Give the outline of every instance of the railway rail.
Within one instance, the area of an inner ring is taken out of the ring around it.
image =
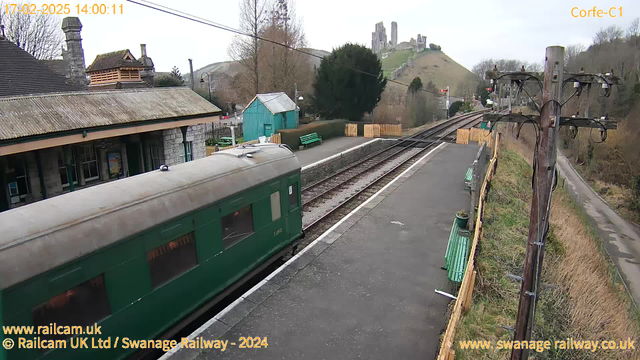
[[[379,151],[359,161],[331,176],[305,187],[302,192],[303,206],[303,227],[307,235],[300,243],[300,249],[304,247],[333,225],[341,218],[383,187],[396,176],[414,163],[427,151],[455,133],[458,128],[475,125],[481,121],[483,113],[477,112],[460,116],[411,136],[401,139],[391,147]]]
[[[378,191],[399,174],[418,160],[427,151],[453,135],[458,128],[473,126],[482,120],[482,111],[459,116],[410,136],[399,139],[394,145],[369,155],[335,174],[314,183],[302,189],[303,218],[303,227],[307,236],[299,241],[297,249],[301,250],[309,244],[343,217]],[[181,330],[161,337],[177,339],[187,336],[275,270],[293,255],[288,247],[256,269],[211,301],[214,305],[199,310],[181,321],[179,326]],[[162,351],[142,351],[133,355],[129,359],[156,359],[162,355]]]

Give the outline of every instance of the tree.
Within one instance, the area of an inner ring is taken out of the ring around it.
[[[430,49],[433,50],[439,50],[437,51],[441,50],[441,46],[437,45],[433,43],[430,43],[429,46]]]
[[[5,26],[5,35],[7,39],[15,44],[38,59],[53,59],[60,56],[64,38],[60,25],[60,20],[57,16],[48,14],[26,14],[16,11],[12,11],[14,5],[18,8],[22,8],[23,2],[13,2],[9,3],[0,0],[0,24]],[[5,6],[9,6],[7,14]]]
[[[157,87],[172,87],[181,86],[183,85],[183,81],[177,77],[173,76],[173,72],[171,75],[164,75],[156,76],[154,79],[154,86]]]
[[[182,84],[183,80],[180,70],[177,66],[174,66],[171,71],[170,76],[181,81]]]
[[[421,77],[415,77],[411,82],[408,88],[408,93],[410,94],[414,94],[422,89],[422,82],[420,78]]]
[[[487,71],[493,69],[493,65],[495,64],[495,60],[488,58],[490,59],[485,59],[480,61],[480,62],[473,66],[472,71],[475,74],[480,78],[484,80],[485,80]]]
[[[256,94],[260,92],[260,51],[263,44],[258,38],[261,34],[267,17],[266,2],[262,0],[243,0],[240,5],[240,30],[244,33],[252,36],[238,35],[235,36],[228,50],[228,52],[231,58],[241,64],[245,71],[242,75],[244,82],[236,85],[242,86],[244,91]]]
[[[297,19],[294,6],[289,0],[276,0],[271,7],[269,23],[261,30],[262,37],[284,45],[285,47],[272,43],[265,43],[260,52],[260,58],[262,62],[260,68],[260,80],[262,91],[267,92],[285,91],[290,97],[294,98],[294,84],[305,90],[309,90],[313,77],[312,68],[307,55],[288,49],[290,48],[297,49],[306,47],[306,39],[301,22]]]
[[[580,53],[584,52],[586,49],[584,45],[577,43],[579,44],[576,44],[568,45],[565,49],[564,67],[568,67],[573,63]]]
[[[618,39],[622,38],[624,33],[622,29],[614,25],[612,25],[606,28],[601,28],[595,35],[593,39],[594,44],[598,45],[607,42],[613,42]]]
[[[640,18],[635,18],[631,23],[627,30],[626,34],[627,38],[630,38],[636,36],[640,36]]]
[[[486,106],[487,99],[489,98],[490,94],[490,92],[486,90],[490,85],[488,83],[481,83],[477,86],[476,91],[477,95],[480,97],[481,105]]]
[[[463,102],[461,101],[456,101],[452,103],[449,109],[449,116],[454,116],[460,109],[463,104]]]
[[[381,61],[371,50],[363,46],[349,43],[334,50],[328,55],[322,59],[315,78],[313,101],[320,114],[327,117],[336,118],[346,118],[352,120],[360,120],[365,112],[371,112],[379,101],[387,82],[383,75]]]

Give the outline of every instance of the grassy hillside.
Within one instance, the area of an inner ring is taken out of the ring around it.
[[[464,89],[475,89],[475,75],[441,51],[426,50],[414,56],[414,66],[406,68],[402,75],[395,80],[409,84],[413,78],[420,77],[424,85],[431,81],[439,88],[451,87],[451,94],[455,96],[461,96]],[[383,59],[383,70],[387,76],[396,68],[402,65],[414,53],[410,50],[404,50],[392,53],[387,59]],[[388,87],[393,88],[400,85],[395,84],[389,84]]]

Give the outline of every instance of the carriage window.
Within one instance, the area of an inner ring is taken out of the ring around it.
[[[280,219],[281,215],[280,194],[279,190],[276,192],[272,193],[270,197],[272,221],[276,221],[276,220]]]
[[[80,326],[84,327],[96,323],[111,314],[108,297],[103,275],[102,274],[64,292],[33,308],[32,310],[33,326],[47,326],[52,323],[63,326]],[[60,336],[50,336],[46,338],[60,338]],[[61,338],[69,337],[66,335]]]
[[[190,232],[175,239],[167,243],[155,248],[147,253],[147,257],[150,270],[152,285],[154,288],[163,284],[197,265],[197,256],[194,238],[194,233]]]
[[[223,247],[226,249],[232,245],[253,233],[252,205],[247,206],[237,210],[221,218],[221,223],[223,231]]]
[[[289,185],[288,191],[289,195],[289,201],[290,209],[297,207],[298,203],[297,186],[297,182],[293,184]]]

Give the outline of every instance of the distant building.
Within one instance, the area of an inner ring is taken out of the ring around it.
[[[146,68],[141,62],[136,59],[130,51],[127,49],[98,55],[91,65],[86,70],[90,77],[89,89],[111,89],[134,88],[143,88],[148,87],[148,83],[142,80],[141,73]]]
[[[244,141],[256,140],[261,136],[268,136],[282,129],[292,129],[297,127],[296,120],[296,113],[297,109],[295,103],[283,92],[276,93],[258,94],[254,98],[243,111],[243,125]]]

